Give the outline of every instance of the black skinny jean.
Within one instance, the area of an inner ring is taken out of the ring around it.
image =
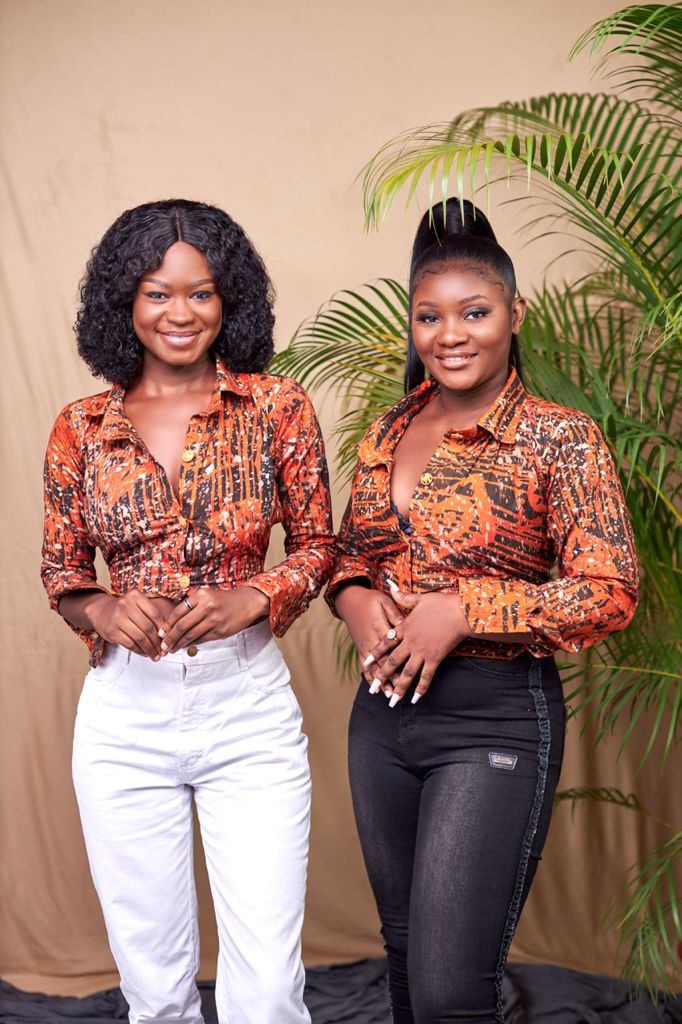
[[[408,693],[394,710],[382,694],[370,695],[365,681],[360,686],[350,719],[349,762],[354,808],[365,861],[379,912],[389,965],[389,983],[394,1024],[441,1024],[461,1020],[473,1024],[501,1024],[501,982],[509,945],[544,846],[561,765],[566,715],[560,682],[553,658],[536,659],[524,652],[513,660],[449,657],[441,664],[426,695],[414,706]]]

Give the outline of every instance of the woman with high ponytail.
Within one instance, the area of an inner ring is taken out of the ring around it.
[[[451,199],[421,220],[414,243],[409,283],[409,337],[404,398],[375,421],[360,444],[351,495],[340,532],[338,562],[328,590],[328,602],[347,627],[361,658],[363,676],[351,716],[349,746],[350,779],[359,836],[382,924],[394,1024],[500,1024],[503,1019],[501,987],[507,952],[545,842],[562,759],[565,711],[554,651],[578,652],[628,624],[637,601],[637,569],[630,525],[616,469],[599,430],[588,416],[527,394],[521,380],[518,338],[527,305],[517,292],[514,268],[486,217],[469,203]]]
[[[424,367],[414,347],[411,326],[411,300],[414,288],[415,273],[435,256],[446,262],[448,252],[452,251],[455,256],[464,256],[468,250],[475,258],[477,242],[473,239],[485,239],[495,244],[488,249],[487,258],[505,279],[512,295],[516,292],[515,272],[510,258],[497,243],[496,237],[488,218],[470,202],[450,199],[445,205],[423,216],[416,233],[411,256],[409,289],[410,307],[408,318],[408,345],[405,372],[405,391],[410,391],[424,381]],[[518,375],[522,377],[518,335],[512,334],[509,358],[510,366],[514,366]]]

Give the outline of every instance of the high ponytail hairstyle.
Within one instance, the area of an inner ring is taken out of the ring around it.
[[[425,370],[415,348],[412,337],[412,303],[414,291],[424,275],[433,267],[468,261],[490,268],[499,277],[512,302],[516,294],[516,277],[511,259],[497,242],[494,232],[486,216],[469,201],[451,197],[423,215],[417,230],[411,257],[409,288],[408,323],[408,343],[405,373],[405,392],[410,391],[425,380]],[[521,377],[521,365],[517,335],[512,334],[509,363]]]

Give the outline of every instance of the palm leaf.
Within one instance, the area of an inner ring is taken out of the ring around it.
[[[668,828],[672,829],[672,825],[646,809],[634,793],[625,794],[621,789],[607,787],[576,787],[556,792],[554,800],[556,805],[570,801],[572,814],[579,803],[606,803],[626,809],[633,810],[658,822]]]
[[[651,615],[644,604],[626,633],[614,634],[596,648],[590,650],[586,665],[563,670],[562,676],[568,688],[567,699],[575,715],[582,714],[585,726],[592,721],[598,722],[597,742],[603,739],[621,722],[627,723],[620,740],[619,754],[628,745],[638,723],[644,724],[645,713],[648,734],[639,767],[655,752],[663,766],[679,738],[680,715],[682,708],[682,672],[680,660],[679,619],[670,618],[666,625],[656,620],[656,632],[651,629]],[[572,692],[568,683],[577,682]]]
[[[676,875],[682,855],[682,832],[678,832],[664,844],[652,850],[630,871],[627,881],[628,895],[624,903],[612,911],[607,923],[619,931],[619,948],[630,947],[623,974],[641,983],[654,998],[656,989],[670,990],[668,978],[679,974],[679,944],[682,940],[682,925],[681,921],[682,901],[676,891]]]
[[[373,419],[396,401],[401,396],[407,337],[407,293],[405,287],[391,279],[383,278],[358,289],[339,291],[312,316],[300,325],[287,348],[276,356],[271,365],[274,372],[289,373],[310,388],[332,394],[339,399],[345,412],[338,420],[332,434],[337,441],[336,462],[340,477],[349,479],[355,460],[355,448]]]
[[[661,307],[674,289],[680,262],[680,131],[674,126],[667,126],[643,107],[612,97],[562,94],[536,98],[527,102],[466,111],[448,124],[433,125],[407,133],[386,144],[368,164],[363,174],[367,224],[383,221],[399,191],[407,189],[409,202],[423,176],[428,178],[428,200],[431,206],[442,201],[453,188],[463,196],[466,182],[481,178],[488,192],[495,180],[535,182],[536,198],[544,200],[542,215],[524,226],[543,225],[539,237],[548,232],[547,202],[555,207],[554,217],[568,218],[581,233],[584,246],[630,281],[634,290],[645,295],[649,307]],[[453,164],[460,169],[455,183],[451,171]]]
[[[621,39],[604,54],[596,67],[597,71],[605,71],[615,58],[624,55],[636,57],[636,65],[617,66],[610,72],[618,79],[623,79],[626,90],[636,88],[646,91],[654,101],[666,104],[679,111],[682,103],[682,10],[679,5],[652,4],[648,5],[633,5],[592,26],[583,33],[572,48],[569,59],[586,49],[593,55],[604,49],[605,45],[615,38]]]
[[[332,382],[348,398],[355,390],[379,379],[386,379],[400,373],[404,359],[404,339],[407,329],[407,296],[406,289],[391,279],[383,278],[358,290],[339,291],[312,316],[301,323],[286,349],[276,355],[271,365],[275,372],[291,373],[310,388],[319,388]]]
[[[621,746],[622,751],[644,712],[650,727],[641,762],[656,752],[663,764],[676,743],[682,695],[682,640],[679,623],[682,619],[679,566],[682,553],[682,516],[680,512],[680,448],[678,436],[666,430],[665,420],[675,419],[675,407],[657,424],[656,410],[646,405],[638,418],[629,409],[629,394],[621,385],[626,374],[622,359],[617,358],[628,332],[636,325],[636,312],[629,306],[596,304],[589,290],[570,287],[565,290],[547,288],[531,301],[525,329],[524,362],[532,391],[589,413],[601,426],[619,466],[629,506],[642,572],[642,596],[636,617],[626,632],[617,634],[589,654],[586,663],[567,670],[564,681],[577,683],[569,699],[585,716],[585,722],[598,721],[598,740],[611,733],[623,715],[629,721]],[[669,392],[679,392],[679,377]]]

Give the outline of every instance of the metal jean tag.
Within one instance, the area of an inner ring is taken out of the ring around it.
[[[492,752],[488,754],[491,767],[495,768],[499,768],[507,770],[512,770],[515,768],[518,758],[516,755],[505,754],[501,753],[494,753]]]

